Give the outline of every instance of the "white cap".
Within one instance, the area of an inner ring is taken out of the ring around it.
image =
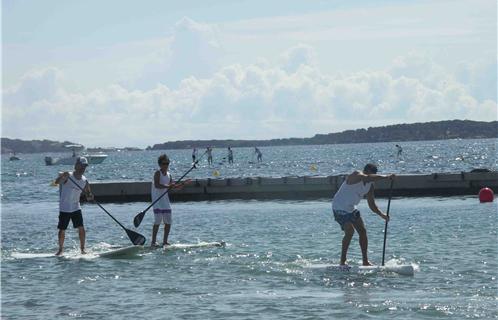
[[[89,164],[87,158],[83,157],[78,157],[76,160],[76,164],[86,165],[87,166]]]

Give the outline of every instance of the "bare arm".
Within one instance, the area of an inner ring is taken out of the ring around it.
[[[389,217],[380,210],[377,206],[375,202],[374,193],[374,189],[373,184],[367,194],[367,200],[369,208],[375,213],[385,220],[389,220]]]
[[[357,183],[361,181],[366,183],[369,182],[374,182],[385,179],[392,179],[394,178],[394,174],[388,175],[368,174],[359,171],[355,171],[347,177],[347,183],[349,184],[353,184]]]
[[[84,190],[85,194],[85,195],[87,199],[87,201],[92,201],[94,200],[94,196],[92,192],[91,191],[90,185],[87,180],[86,183]]]
[[[67,172],[60,172],[58,177],[56,178],[54,182],[55,184],[59,184],[67,182],[67,181],[69,177],[69,172],[65,171]]]

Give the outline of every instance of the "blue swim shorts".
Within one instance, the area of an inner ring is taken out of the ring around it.
[[[352,223],[354,224],[361,216],[360,212],[359,210],[355,210],[351,212],[349,212],[341,210],[333,210],[335,221],[340,225],[342,230],[344,230],[344,224],[347,223]]]

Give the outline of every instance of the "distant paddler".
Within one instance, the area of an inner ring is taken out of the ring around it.
[[[355,171],[348,175],[333,198],[332,207],[335,220],[338,222],[344,232],[344,236],[342,242],[342,247],[340,265],[345,265],[348,248],[355,230],[358,232],[363,264],[365,266],[373,265],[369,262],[367,253],[368,243],[367,232],[359,211],[356,207],[366,194],[369,208],[383,219],[389,221],[389,216],[381,211],[376,205],[374,197],[374,182],[384,179],[394,179],[394,175],[377,175],[377,166],[373,164],[367,164],[362,171]]]
[[[397,144],[395,146],[397,149],[397,157],[400,157],[402,153],[403,150],[401,146]]]
[[[255,146],[255,153],[257,156],[257,162],[262,162],[262,153],[257,146],[256,148]]]
[[[228,160],[229,164],[233,164],[233,151],[229,145],[228,150]]]
[[[88,160],[84,157],[77,157],[73,172],[63,172],[55,179],[54,183],[59,185],[60,196],[59,199],[59,205],[58,240],[59,248],[56,255],[61,255],[63,251],[65,236],[65,232],[71,219],[73,227],[78,229],[81,253],[85,255],[85,237],[86,235],[83,220],[80,202],[80,197],[83,189],[88,201],[92,201],[93,199],[89,184],[85,176],[83,175],[88,165]],[[82,188],[81,189],[76,186],[75,183]]]
[[[208,164],[211,165],[213,161],[212,154],[212,149],[209,145],[206,150],[206,151],[208,158]]]

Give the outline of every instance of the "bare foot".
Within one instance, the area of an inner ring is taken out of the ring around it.
[[[58,252],[54,254],[57,256],[58,256],[62,255],[62,251],[64,250],[60,249],[57,251]]]
[[[86,253],[85,249],[81,249],[81,254],[86,254]]]
[[[365,261],[367,262],[363,262],[363,266],[373,266],[373,264],[369,261]]]
[[[159,247],[158,243],[157,242],[153,242],[152,244],[151,242],[151,247]]]
[[[164,245],[162,246],[168,246],[171,244],[167,242],[166,242],[162,244]]]

